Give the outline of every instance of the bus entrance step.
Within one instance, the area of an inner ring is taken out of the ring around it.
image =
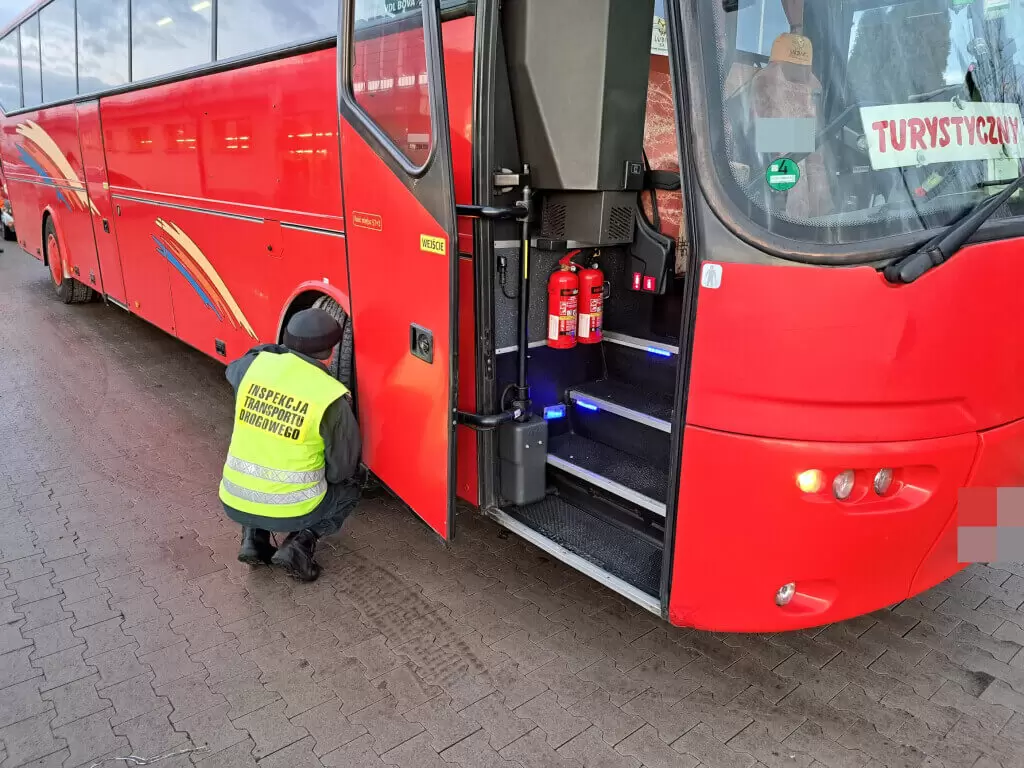
[[[659,593],[663,551],[658,544],[608,520],[598,517],[555,496],[548,496],[544,500],[527,506],[506,508],[505,512],[514,519],[590,563],[647,594],[656,597]]]
[[[666,472],[636,457],[606,445],[575,434],[567,434],[549,438],[548,464],[641,507],[662,516],[666,515],[667,477]]]
[[[671,433],[672,405],[670,397],[647,391],[613,379],[606,379],[577,386],[569,390],[569,399],[579,407],[599,411],[605,411],[667,433]]]

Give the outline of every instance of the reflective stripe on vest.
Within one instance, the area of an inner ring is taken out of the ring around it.
[[[248,490],[226,479],[222,479],[222,483],[225,489],[234,496],[256,503],[275,505],[286,505],[321,497],[326,493],[327,487],[326,480],[322,480],[315,485],[305,489],[279,494]]]
[[[322,368],[294,354],[263,351],[256,356],[240,382],[236,396],[234,428],[220,487],[220,498],[227,506],[251,515],[276,518],[300,517],[312,512],[327,492],[323,439],[320,434],[320,424],[327,407],[349,391]]]
[[[323,481],[325,477],[325,469],[301,472],[274,469],[240,459],[229,454],[225,465],[229,468],[253,477],[283,483],[304,484],[311,483],[317,483]]]

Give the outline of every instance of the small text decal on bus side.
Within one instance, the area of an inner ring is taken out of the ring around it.
[[[420,239],[420,247],[422,251],[441,255],[446,255],[446,240],[443,238],[421,234]]]
[[[352,216],[352,222],[354,226],[379,232],[382,231],[382,217],[378,214],[373,214],[353,211]]]

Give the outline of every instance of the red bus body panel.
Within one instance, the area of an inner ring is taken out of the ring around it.
[[[421,252],[420,235],[448,239],[444,231],[356,131],[344,123],[342,137],[347,172],[346,199],[354,221],[348,232],[350,252],[349,268],[354,292],[352,317],[359,386],[359,411],[364,463],[442,537],[448,538],[448,460],[450,441],[449,387],[450,324],[448,260],[453,256]],[[410,355],[410,330],[412,322],[433,332],[433,364]],[[364,228],[355,222],[357,212],[380,216],[381,229]],[[407,275],[406,280],[388,280],[392,271]],[[373,184],[362,183],[372,177]]]
[[[889,605],[956,572],[954,513],[958,488],[964,485],[1024,485],[1024,366],[1021,241],[972,246],[910,286],[891,286],[873,268],[811,268],[724,264],[720,289],[701,288],[698,305],[681,478],[669,617],[675,623],[735,631],[789,629],[835,621]],[[857,471],[857,488],[849,501],[837,502],[831,494],[831,478],[848,468]],[[808,495],[797,490],[796,475],[807,469],[822,469],[829,480],[821,493]],[[898,487],[882,499],[871,488],[875,471],[895,468]],[[776,589],[794,581],[799,594],[786,609],[774,605]]]
[[[108,296],[124,304],[127,299],[124,283],[121,259],[115,230],[114,211],[110,195],[98,101],[79,103],[77,109],[78,126],[86,186],[92,205],[92,225],[97,257],[102,277],[102,291]]]
[[[277,341],[281,311],[297,285],[312,279],[347,297],[344,230],[340,186],[336,113],[333,107],[334,51],[319,52],[103,99],[101,106],[112,200],[122,213],[116,219],[129,308],[212,356],[219,340],[227,348],[223,358],[234,359],[259,342]]]

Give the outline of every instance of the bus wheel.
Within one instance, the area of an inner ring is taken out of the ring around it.
[[[64,274],[64,267],[59,242],[52,219],[48,218],[44,230],[44,247],[51,280],[58,298],[65,304],[89,302],[93,297],[93,289]]]
[[[329,313],[342,326],[343,334],[341,342],[336,346],[329,365],[329,369],[332,375],[344,384],[352,392],[353,402],[355,398],[354,351],[351,323],[349,317],[333,298],[324,296],[317,300],[313,306]]]

